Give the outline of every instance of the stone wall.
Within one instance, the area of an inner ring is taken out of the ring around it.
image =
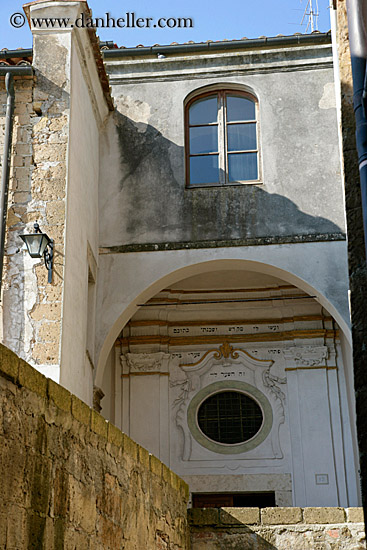
[[[186,516],[187,485],[167,467],[68,391],[43,376],[5,347],[0,345],[0,465],[2,476],[0,487],[0,549],[71,549],[111,549],[188,550],[189,545]],[[285,550],[291,548],[306,550],[361,550],[365,549],[363,516],[361,508],[269,508],[261,510],[254,508],[224,508],[219,509],[189,510],[192,550],[219,550],[247,548],[257,550]]]
[[[0,466],[2,478],[0,486],[0,549],[62,549],[140,549],[188,550],[186,507],[188,495],[187,485],[157,459],[73,395],[51,380],[47,379],[4,346],[0,346]]]
[[[26,360],[41,369],[46,369],[49,376],[56,378],[60,359],[61,307],[63,283],[66,162],[67,134],[67,118],[64,101],[41,75],[37,74],[36,84],[32,79],[15,79],[15,104],[11,170],[10,175],[4,269],[2,312],[3,342]],[[55,255],[52,285],[47,285],[47,274],[43,260],[30,259],[18,235],[33,232],[33,225],[35,221],[55,241]],[[6,105],[6,92],[1,81],[1,103]],[[5,120],[4,115],[0,120],[2,136]]]
[[[192,550],[238,550],[242,549],[253,550],[360,550],[366,549],[364,532],[363,513],[361,508],[298,508],[265,508],[261,510],[252,508],[190,509],[189,514],[189,523],[191,527],[191,536]]]
[[[90,29],[79,29],[71,25],[65,29],[50,28],[37,29],[34,35],[32,52],[27,59],[32,62],[33,79],[16,79],[13,147],[8,216],[8,224],[2,305],[3,343],[42,373],[65,386],[90,406],[93,401],[95,302],[98,267],[98,227],[99,134],[113,106],[96,34]],[[32,232],[35,220],[54,242],[54,265],[52,283],[48,284],[43,260],[30,259],[18,235]],[[60,10],[60,16],[73,20],[88,8],[86,2],[34,2],[25,6],[26,17],[55,17],[55,10]],[[5,118],[4,106],[0,112],[0,146]],[[0,99],[6,104],[4,85],[0,78]],[[7,62],[11,61],[4,52],[0,52],[0,57]]]
[[[12,159],[10,173],[7,218],[7,232],[5,244],[5,252],[2,291],[1,308],[2,321],[1,325],[2,339],[12,349],[30,360],[32,355],[31,346],[24,346],[24,338],[26,331],[22,300],[24,288],[24,261],[23,254],[17,252],[23,243],[19,238],[19,233],[23,233],[27,222],[37,219],[32,217],[32,213],[28,208],[28,204],[32,197],[32,171],[33,163],[32,124],[34,115],[33,108],[33,91],[34,85],[33,78],[22,79],[16,78],[14,82],[15,94],[15,102],[12,144]],[[3,77],[0,81],[0,102],[1,106],[0,121],[0,148],[1,162],[0,173],[2,170],[5,120],[7,96]]]

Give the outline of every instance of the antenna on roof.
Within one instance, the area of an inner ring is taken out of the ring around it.
[[[318,21],[317,19],[319,15],[318,4],[318,0],[307,0],[306,7],[302,18],[301,25],[305,25],[307,22],[306,31],[305,29],[306,34],[311,28],[311,32],[318,30]]]

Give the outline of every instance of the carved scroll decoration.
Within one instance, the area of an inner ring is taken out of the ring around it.
[[[175,389],[175,398],[171,405],[173,409],[173,418],[183,437],[181,460],[186,461],[194,460],[193,455],[194,449],[193,445],[194,441],[188,426],[187,412],[189,404],[196,394],[208,385],[210,373],[218,369],[217,361],[224,372],[228,371],[231,375],[231,380],[240,382],[241,381],[251,384],[265,395],[269,400],[273,410],[273,428],[269,437],[264,457],[281,459],[283,454],[280,444],[280,437],[279,433],[280,427],[285,422],[285,401],[286,397],[280,386],[286,384],[286,379],[275,375],[270,371],[275,361],[255,358],[245,351],[238,348],[234,349],[228,342],[224,342],[219,348],[207,351],[199,361],[190,365],[181,365],[175,372],[174,378],[170,379],[170,387]],[[263,454],[260,450],[260,459]],[[220,379],[215,378],[219,384]],[[242,459],[246,458],[243,454]]]
[[[161,352],[155,353],[129,353],[122,355],[121,360],[126,359],[127,364],[131,372],[145,372],[154,371],[161,372],[163,364],[168,362],[171,356],[172,355]]]
[[[327,346],[306,346],[298,347],[291,347],[283,349],[284,356],[287,361],[294,364],[296,366],[312,367],[313,366],[321,366],[325,365],[328,358],[329,354]]]

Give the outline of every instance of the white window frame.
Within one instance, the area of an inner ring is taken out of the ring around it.
[[[191,188],[202,187],[245,185],[262,184],[261,165],[260,134],[259,113],[259,103],[257,97],[249,92],[235,88],[226,88],[215,88],[197,93],[188,100],[185,106],[185,153],[186,175],[186,186]],[[227,127],[230,125],[243,124],[246,123],[256,123],[256,129],[257,149],[232,152],[228,152],[227,138]],[[255,152],[257,156],[257,180],[240,180],[232,182],[229,181],[228,165],[228,156],[232,154],[244,153]],[[190,183],[190,158],[197,156],[209,156],[214,155],[218,156],[219,182],[205,183]],[[190,152],[190,128],[197,127],[213,126],[218,125],[218,152],[203,154],[192,155]],[[197,100],[217,96],[218,104],[218,117],[216,123],[197,125],[190,125],[189,120],[189,109]],[[235,95],[244,97],[254,102],[255,106],[255,119],[243,121],[227,122],[226,109],[226,103],[225,99],[227,95]]]

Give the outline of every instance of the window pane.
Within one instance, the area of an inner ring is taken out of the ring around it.
[[[219,183],[218,155],[209,155],[211,156],[190,157],[190,184],[196,184]]]
[[[255,110],[255,102],[249,99],[243,97],[237,96],[231,96],[227,95],[227,121],[233,121],[254,120],[256,119]]]
[[[217,95],[206,98],[204,98],[193,103],[189,110],[189,124],[194,125],[216,123],[217,121],[218,106]]]
[[[263,422],[263,417],[261,409],[257,403],[250,397],[241,393],[233,391],[225,391],[211,396],[203,402],[198,411],[198,424],[202,432],[210,439],[221,443],[230,444],[235,444],[247,441],[255,436],[259,431]]]
[[[216,152],[218,151],[218,126],[205,126],[203,127],[198,127],[190,128],[190,155],[203,153]]]
[[[241,181],[256,180],[258,179],[257,160],[257,153],[243,153],[239,154],[228,154],[228,164],[229,180],[230,182]]]
[[[247,124],[243,124],[227,125],[228,141],[228,151],[251,150],[257,149],[256,130],[256,123],[249,123]]]

